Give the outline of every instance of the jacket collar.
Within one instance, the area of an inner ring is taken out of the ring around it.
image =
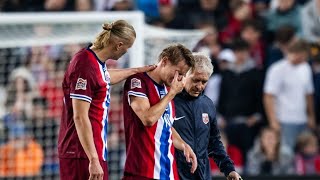
[[[178,95],[181,97],[188,100],[194,100],[198,98],[203,95],[203,92],[197,97],[192,96],[188,94],[185,90],[185,89]]]

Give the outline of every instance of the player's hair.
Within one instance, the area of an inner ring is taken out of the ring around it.
[[[211,59],[207,56],[202,53],[198,52],[193,52],[194,62],[195,60],[194,67],[189,72],[189,73],[193,73],[195,71],[205,72],[208,74],[209,78],[213,72],[213,68],[214,68],[211,62]]]
[[[159,58],[159,62],[162,58],[167,57],[171,64],[176,65],[182,60],[184,60],[189,67],[194,67],[194,58],[191,51],[187,48],[181,44],[177,43],[179,44],[172,44],[168,46],[160,53]]]
[[[125,43],[129,43],[133,41],[136,37],[136,33],[132,25],[131,25],[124,20],[117,20],[117,21],[110,23],[104,23],[102,26],[103,30],[96,38],[93,42],[94,49],[100,50],[107,46],[110,43],[115,42],[115,41],[117,38],[125,41]]]

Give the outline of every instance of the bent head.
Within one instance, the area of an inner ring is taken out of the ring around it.
[[[121,56],[125,54],[129,48],[133,45],[134,42],[136,37],[136,33],[133,27],[124,20],[118,20],[112,23],[107,23],[103,24],[103,30],[96,38],[93,43],[94,49],[97,50],[102,50],[106,48],[107,48],[112,51],[111,58],[111,59],[118,60]]]
[[[183,75],[184,77],[188,71],[194,64],[194,59],[191,51],[184,46],[180,44],[173,44],[175,45],[170,45],[163,50],[159,56],[160,71],[159,75],[161,80],[165,85],[170,86],[174,78],[176,72],[180,73],[178,79],[182,79]]]
[[[211,75],[213,71],[213,66],[211,62],[210,58],[200,53],[193,53],[195,62],[194,67],[187,73],[186,80],[185,90],[186,90],[188,94],[194,97],[198,97],[203,91],[204,90]]]

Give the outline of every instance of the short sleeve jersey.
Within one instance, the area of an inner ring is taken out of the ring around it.
[[[138,73],[128,78],[125,83],[124,88],[124,95],[123,99],[124,107],[124,120],[126,144],[127,158],[125,164],[125,173],[129,173],[138,176],[154,179],[178,179],[176,165],[174,158],[174,148],[172,142],[172,133],[171,129],[175,116],[173,100],[168,104],[166,110],[156,123],[152,126],[144,126],[142,122],[132,109],[130,105],[130,96],[134,96],[148,99],[151,107],[156,104],[169,92],[166,86],[157,84],[145,73]]]
[[[89,118],[92,128],[94,143],[100,160],[107,160],[107,133],[108,111],[110,103],[110,76],[107,70],[105,63],[101,62],[92,50],[88,46],[88,48],[80,50],[72,59],[66,71],[62,85],[64,94],[64,102],[59,134],[58,146],[59,158],[87,158],[84,150],[80,142],[75,126],[73,116],[74,116],[72,104],[72,99],[82,100],[90,103],[89,114]]]

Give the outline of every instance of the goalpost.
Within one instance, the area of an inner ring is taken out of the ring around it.
[[[136,67],[156,63],[161,50],[170,43],[180,43],[191,49],[205,36],[204,32],[196,30],[171,30],[147,25],[144,21],[144,13],[134,11],[132,12],[70,12],[48,13],[0,13],[0,137],[0,147],[10,141],[11,136],[15,137],[24,132],[23,127],[31,124],[33,128],[31,136],[36,139],[43,149],[42,166],[36,179],[59,179],[56,145],[62,98],[60,92],[64,69],[70,58],[80,48],[91,42],[102,29],[102,24],[107,21],[114,21],[120,19],[124,19],[134,26],[137,36],[134,44],[123,58],[115,64],[111,62],[110,67]],[[109,176],[110,180],[121,178],[125,148],[122,126],[122,101],[121,94],[122,84],[112,86],[110,116],[108,137],[109,159]],[[37,116],[37,110],[32,104],[43,106],[46,111],[45,123],[38,124],[28,120]],[[19,127],[14,123],[9,123],[15,118],[9,115],[18,112],[25,115],[15,120],[19,121]],[[26,86],[23,91],[24,95],[17,93],[21,87],[19,78],[25,79],[22,86]],[[11,125],[19,130],[9,134]],[[13,169],[16,164],[13,160],[9,166]],[[45,97],[44,101],[38,99],[33,100],[40,96]],[[54,119],[51,123],[48,123],[50,119]]]
[[[171,30],[149,26],[144,23],[144,13],[137,11],[125,12],[107,12],[103,13],[99,12],[86,12],[40,13],[0,13],[0,48],[22,47],[29,46],[60,45],[78,43],[86,43],[91,42],[98,33],[102,30],[101,25],[107,21],[112,21],[120,19],[124,19],[134,26],[137,33],[137,36],[134,44],[129,51],[129,55],[131,58],[129,65],[131,67],[141,66],[152,60],[146,60],[146,58],[155,57],[157,52],[159,54],[163,47],[170,43],[178,42],[183,44],[192,49],[198,41],[204,36],[204,32],[197,30]]]

